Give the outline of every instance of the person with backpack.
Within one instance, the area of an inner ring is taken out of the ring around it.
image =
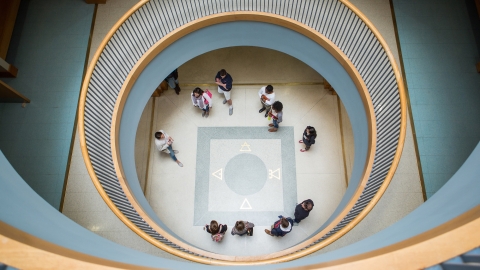
[[[227,225],[220,224],[219,225],[217,221],[213,220],[212,220],[210,224],[211,225],[205,225],[203,229],[207,231],[207,232],[211,234],[212,241],[217,242],[221,242],[227,230]]]
[[[204,92],[201,88],[197,87],[193,90],[191,97],[192,102],[194,106],[199,108],[203,110],[202,115],[202,117],[208,118],[210,109],[211,109],[213,105],[212,94],[207,88]]]
[[[253,230],[254,224],[247,221],[237,221],[235,224],[235,225],[231,232],[232,235],[237,235],[242,236],[246,234],[250,236],[254,235],[253,234]]]
[[[265,231],[268,235],[282,237],[291,232],[291,231],[293,227],[293,219],[289,217],[286,218],[280,215],[281,216],[278,216],[280,219],[274,223],[275,224],[271,226],[271,230],[265,229]]]
[[[299,222],[309,216],[309,212],[313,209],[314,204],[312,200],[310,199],[306,199],[308,200],[305,200],[301,203],[296,206],[294,215],[295,217],[294,222],[297,223],[301,223]]]
[[[303,134],[303,140],[299,140],[299,143],[304,143],[306,147],[304,148],[306,149],[300,149],[301,152],[305,152],[309,150],[312,144],[315,144],[315,140],[317,136],[317,134],[315,128],[311,126],[307,126]]]

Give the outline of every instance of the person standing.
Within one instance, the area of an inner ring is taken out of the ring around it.
[[[312,144],[315,144],[315,140],[317,136],[317,134],[315,128],[311,126],[307,126],[303,134],[303,140],[299,140],[299,143],[304,143],[306,147],[304,148],[306,149],[300,149],[301,152],[305,152],[309,150]]]
[[[158,150],[162,152],[170,154],[170,157],[181,167],[183,167],[183,164],[176,158],[175,154],[179,153],[179,151],[175,150],[174,151],[172,147],[174,140],[174,139],[167,134],[167,133],[162,130],[158,130],[155,134],[155,143]]]
[[[174,89],[177,95],[179,95],[179,93],[181,90],[179,86],[178,75],[178,70],[176,69],[170,73],[165,79],[170,87],[170,88]]]
[[[224,104],[228,103],[229,107],[229,115],[233,115],[233,107],[231,97],[231,93],[233,80],[231,76],[227,73],[225,69],[221,69],[217,74],[215,78],[215,82],[218,86],[218,91],[220,94],[224,94],[224,98],[223,103]]]
[[[272,127],[267,131],[271,132],[275,132],[278,130],[279,126],[278,124],[283,121],[283,105],[280,101],[276,101],[272,104],[271,109],[268,113],[269,116],[273,119],[273,123],[271,123],[270,122],[269,127]]]
[[[213,105],[212,100],[212,96],[211,92],[207,89],[204,92],[201,88],[197,87],[193,90],[191,97],[193,105],[203,110],[202,117],[208,118],[210,109]]]
[[[278,216],[280,219],[274,223],[275,224],[271,226],[271,230],[265,229],[265,233],[266,233],[271,236],[277,236],[282,237],[291,232],[291,231],[293,227],[293,221],[294,220],[289,217],[286,218],[280,215],[281,216]]]
[[[265,117],[267,117],[272,105],[275,101],[275,94],[273,90],[273,86],[271,85],[267,85],[266,87],[262,87],[259,91],[258,93],[262,107],[259,111],[259,113],[261,113],[266,110]]]
[[[220,224],[219,225],[217,221],[213,220],[212,220],[210,224],[211,225],[205,225],[203,229],[207,231],[207,232],[211,234],[212,241],[219,242],[221,242],[227,230],[227,225]]]
[[[313,209],[314,204],[312,200],[310,199],[306,199],[308,200],[305,200],[301,203],[296,206],[294,215],[295,217],[294,222],[298,223],[302,220],[309,216],[310,211]]]
[[[232,235],[237,235],[242,236],[248,233],[250,229],[252,232],[253,230],[254,224],[247,221],[237,221],[235,224],[235,225],[231,232]]]

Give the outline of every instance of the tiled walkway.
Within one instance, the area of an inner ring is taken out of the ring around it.
[[[442,1],[434,0],[419,1],[411,0],[393,0],[410,99],[427,196],[429,198],[450,179],[463,163],[480,140],[480,75],[476,71],[475,66],[479,56],[465,1],[446,0]]]
[[[177,157],[185,166],[181,169],[167,154],[159,153],[150,137],[150,170],[146,191],[146,198],[159,218],[177,235],[197,247],[217,253],[242,256],[266,254],[284,249],[306,238],[317,230],[335,210],[346,189],[337,103],[337,97],[319,85],[278,86],[274,84],[277,99],[284,103],[283,120],[277,133],[268,132],[269,121],[257,111],[261,108],[257,93],[261,86],[234,86],[232,97],[234,104],[234,115],[228,116],[227,105],[220,104],[223,97],[213,92],[214,106],[208,119],[202,118],[200,111],[193,107],[189,97],[192,92],[184,88],[178,97],[171,89],[156,99],[152,130],[162,129],[175,138],[174,149],[179,150]],[[308,219],[295,226],[291,234],[281,240],[268,236],[264,232],[280,215],[293,216],[296,204],[306,199],[313,199],[315,206]],[[215,245],[201,228],[213,219],[232,227],[238,219],[255,223],[255,237],[239,238],[227,235],[221,245]],[[316,127],[318,136],[315,144],[306,154],[299,151],[304,145],[298,143],[307,124]],[[256,160],[255,164],[264,166],[242,166],[242,157]],[[257,178],[256,183],[266,182],[260,187],[246,183],[246,178]],[[135,162],[146,163],[146,156]],[[237,180],[231,173],[241,175]],[[138,131],[137,136],[149,130]],[[270,169],[272,177],[267,176]]]
[[[85,60],[94,7],[82,1],[51,0],[47,1],[22,1],[7,58],[6,60],[16,66],[19,70],[17,79],[1,79],[29,98],[32,102],[23,109],[20,104],[0,104],[0,149],[26,182],[40,195],[54,207],[58,209],[60,204],[70,146]]]

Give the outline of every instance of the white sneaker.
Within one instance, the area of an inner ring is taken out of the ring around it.
[[[176,163],[181,167],[183,167],[183,164],[180,162]]]
[[[227,102],[227,100],[225,98],[223,101],[223,104],[226,104]]]
[[[229,115],[232,115],[233,113],[233,108],[229,108]]]

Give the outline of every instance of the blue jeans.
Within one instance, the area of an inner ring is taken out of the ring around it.
[[[178,85],[178,80],[175,80],[174,77],[169,77],[171,78],[167,78],[167,82],[170,87],[170,88],[174,89],[176,85],[177,83]]]
[[[273,119],[273,122],[274,128],[278,128],[278,126],[279,128],[278,123],[276,119]]]
[[[166,148],[171,152],[169,153],[171,158],[172,158],[176,163],[177,159],[175,155],[174,150],[173,150],[171,145],[170,145]]]
[[[206,108],[202,109],[203,111],[208,112],[209,112],[209,108],[210,108],[207,104]]]

